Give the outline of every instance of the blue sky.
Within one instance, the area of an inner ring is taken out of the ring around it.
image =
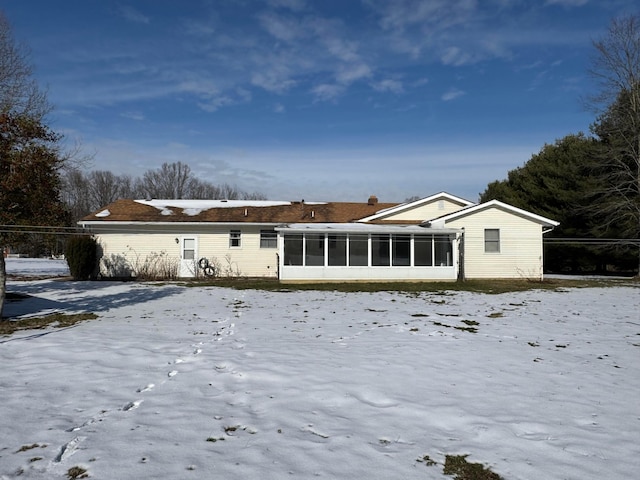
[[[475,201],[490,181],[503,178],[544,146],[570,133],[587,132],[595,114],[585,110],[580,100],[595,87],[587,73],[593,40],[602,37],[614,16],[637,12],[636,0],[253,0],[20,0],[0,0],[0,8],[14,27],[14,38],[29,45],[37,80],[47,88],[55,108],[50,125],[95,158],[89,168],[138,175],[165,162],[187,162],[198,176],[215,184],[228,182],[248,191],[259,191],[275,200],[364,201],[373,193],[382,201],[401,201],[411,196],[427,196],[442,190]]]

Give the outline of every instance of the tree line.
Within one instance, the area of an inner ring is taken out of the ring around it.
[[[121,198],[192,199],[223,199],[234,200],[238,199],[263,200],[267,198],[259,192],[247,192],[227,183],[217,185],[198,178],[193,172],[188,164],[180,162],[173,163],[163,163],[160,168],[147,170],[142,176],[118,175],[106,170],[84,171],[75,167],[66,168],[61,174],[61,183],[60,188],[61,200],[69,213],[69,220],[73,222]]]
[[[612,20],[607,36],[594,42],[594,54],[589,72],[598,83],[599,89],[595,94],[586,99],[586,103],[596,114],[588,135],[581,133],[570,134],[545,146],[521,167],[508,172],[506,179],[490,183],[481,195],[481,201],[497,199],[559,221],[561,225],[548,235],[545,266],[556,271],[580,272],[585,271],[640,271],[640,16],[635,15]]]

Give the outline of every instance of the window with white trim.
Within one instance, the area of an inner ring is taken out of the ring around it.
[[[229,247],[232,248],[240,248],[241,246],[241,231],[239,230],[231,230],[230,232],[229,243]]]
[[[277,248],[277,232],[274,230],[260,230],[260,248]]]
[[[500,229],[484,229],[484,235],[485,253],[500,253]]]

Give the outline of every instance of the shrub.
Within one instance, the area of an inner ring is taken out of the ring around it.
[[[97,243],[94,238],[87,236],[74,236],[68,240],[65,253],[70,272],[74,280],[87,280],[92,277],[95,271],[97,263]]]

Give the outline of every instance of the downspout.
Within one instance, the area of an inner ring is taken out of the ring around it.
[[[458,258],[459,256],[458,262],[459,266],[458,271],[458,281],[465,282],[464,261],[464,228],[463,226],[461,235],[458,238],[459,245],[458,246]]]
[[[541,247],[540,268],[540,281],[542,282],[544,279],[544,235],[554,230],[554,226],[550,227],[545,230],[543,226],[541,241]]]

